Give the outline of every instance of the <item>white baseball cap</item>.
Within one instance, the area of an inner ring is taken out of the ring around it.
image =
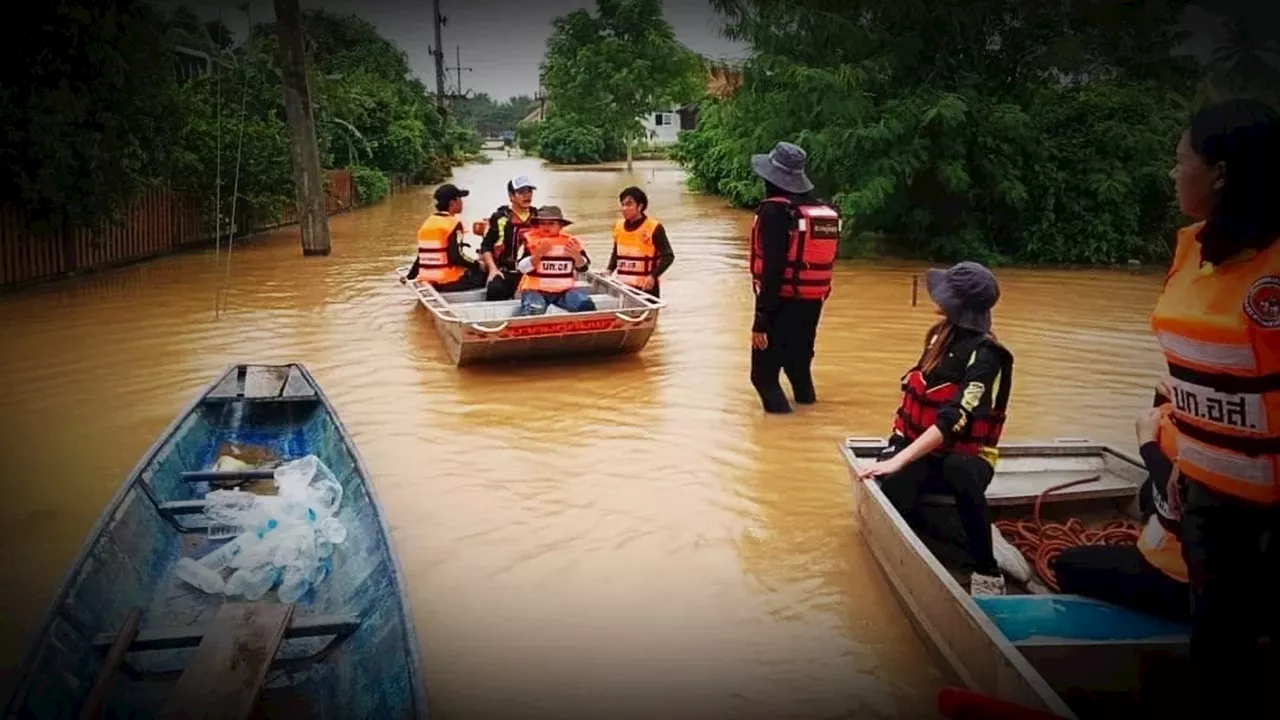
[[[509,181],[511,191],[518,191],[523,188],[536,189],[536,187],[527,175],[517,175]]]

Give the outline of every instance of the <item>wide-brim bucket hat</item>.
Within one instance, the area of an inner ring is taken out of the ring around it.
[[[547,221],[555,221],[567,226],[574,223],[566,218],[563,214],[560,207],[548,205],[538,208],[535,218],[536,222],[541,223]]]
[[[979,263],[964,261],[945,269],[929,269],[926,273],[926,287],[930,297],[953,325],[982,333],[990,332],[992,324],[991,309],[1000,299],[1000,289],[996,279],[989,269]]]
[[[807,193],[815,188],[805,173],[807,155],[801,147],[788,142],[783,141],[777,143],[770,153],[753,155],[751,159],[751,167],[757,175],[786,191],[797,194]]]

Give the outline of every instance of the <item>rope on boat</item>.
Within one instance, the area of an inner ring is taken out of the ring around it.
[[[1041,503],[1050,493],[1077,485],[1094,482],[1100,478],[1087,478],[1049,487],[1037,496],[1031,519],[996,521],[995,525],[1012,545],[1017,548],[1034,567],[1038,574],[1054,592],[1060,592],[1060,587],[1051,568],[1051,561],[1064,550],[1074,547],[1094,545],[1135,545],[1141,533],[1141,526],[1135,521],[1128,519],[1111,520],[1098,529],[1087,529],[1078,518],[1072,518],[1065,523],[1046,523],[1041,520]]]
[[[218,291],[215,306],[215,319],[220,318],[221,310],[225,307],[227,290],[230,285],[232,252],[236,226],[236,209],[238,198],[238,187],[241,165],[249,73],[246,66],[242,86],[242,96],[237,143],[237,151],[236,166],[234,177],[232,203],[228,233],[228,255],[226,261],[223,281]],[[245,3],[242,8],[246,14],[250,36],[252,33],[252,26],[251,3]],[[219,203],[218,210],[219,218],[221,213],[221,207]],[[220,151],[219,153],[219,169],[220,167]],[[250,41],[246,38],[246,45]]]

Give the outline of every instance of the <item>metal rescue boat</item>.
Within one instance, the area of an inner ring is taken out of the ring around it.
[[[468,291],[441,293],[428,284],[405,280],[410,266],[406,265],[396,269],[398,277],[430,313],[437,332],[454,365],[461,366],[506,360],[575,355],[600,355],[634,353],[644,348],[654,331],[665,302],[592,270],[580,274],[577,287],[590,293],[597,309],[590,312],[569,313],[552,305],[544,316],[514,317],[520,300],[486,301],[484,288]]]
[[[1161,695],[1150,690],[1176,683],[1175,675],[1159,676],[1150,671],[1161,659],[1174,674],[1189,650],[1189,627],[1087,597],[1052,593],[1031,562],[1033,578],[1024,584],[1007,577],[1006,595],[972,597],[965,588],[967,571],[930,532],[918,533],[894,508],[875,481],[858,480],[857,469],[874,462],[887,443],[880,438],[848,438],[840,449],[850,471],[855,512],[861,534],[918,633],[954,681],[968,690],[1064,719],[1144,715],[1135,689],[1145,684],[1147,697]],[[1040,498],[1040,516],[1048,523],[1078,517],[1086,527],[1097,528],[1115,519],[1139,519],[1136,500],[1147,473],[1139,459],[1111,447],[1080,440],[1058,440],[1051,443],[1002,445],[995,475],[985,494],[996,521],[1029,517]],[[946,495],[925,495],[922,513],[925,523],[941,525],[954,498]],[[1046,494],[1046,490],[1075,481],[1082,483]]]

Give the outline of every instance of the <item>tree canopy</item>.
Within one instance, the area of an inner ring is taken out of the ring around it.
[[[541,81],[547,93],[550,108],[537,142],[543,156],[555,161],[592,162],[620,157],[628,142],[642,136],[641,115],[693,100],[701,94],[705,80],[701,58],[675,39],[673,29],[662,13],[662,0],[596,0],[596,14],[581,9],[555,19],[541,68]]]
[[[675,153],[698,189],[726,195],[737,205],[757,203],[763,188],[748,166],[749,155],[767,151],[777,140],[795,141],[808,151],[810,175],[821,192],[841,206],[846,218],[845,254],[887,250],[945,260],[968,258],[995,262],[1110,263],[1164,256],[1177,217],[1167,173],[1201,73],[1193,58],[1172,53],[1187,37],[1179,25],[1186,0],[1030,3],[1013,0],[711,0],[725,16],[727,34],[751,46],[741,88],[729,98],[705,100],[699,129],[682,134]]]
[[[221,212],[228,215],[235,195],[236,214],[268,219],[293,201],[294,193],[275,27],[256,23],[239,45],[226,26],[179,7],[165,18],[144,0],[71,1],[36,5],[35,31],[15,34],[11,47],[24,62],[6,63],[0,93],[0,152],[9,170],[2,182],[4,198],[48,219],[84,224],[116,215],[142,190],[160,184],[224,201]],[[434,98],[409,71],[406,54],[360,17],[311,11],[303,19],[322,164],[330,168],[353,168],[362,202],[385,194],[389,173],[431,182],[443,178],[453,157],[479,150],[477,134],[439,115]],[[194,77],[174,71],[184,57],[202,68]]]

